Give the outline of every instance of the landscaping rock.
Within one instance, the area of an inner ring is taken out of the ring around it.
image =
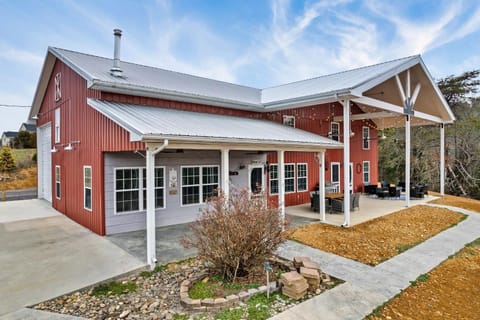
[[[281,275],[281,282],[283,283],[282,292],[285,295],[293,299],[298,300],[304,297],[309,286],[305,278],[295,271],[290,271],[292,272],[285,273]]]

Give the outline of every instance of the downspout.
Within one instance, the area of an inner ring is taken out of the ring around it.
[[[155,233],[156,229],[155,220],[155,201],[154,197],[155,177],[155,155],[165,149],[168,145],[168,139],[165,139],[162,145],[157,147],[153,146],[149,146],[149,143],[146,143],[146,189],[147,203],[146,222],[147,244],[147,263],[150,267],[153,270],[157,261],[156,256],[156,244]]]

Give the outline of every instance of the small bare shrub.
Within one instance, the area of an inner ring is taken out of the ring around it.
[[[190,237],[185,237],[182,241],[185,247],[197,247],[199,257],[207,261],[211,271],[233,282],[238,277],[247,275],[262,264],[277,248],[286,239],[282,230],[283,224],[277,208],[268,208],[264,199],[256,198],[250,199],[248,190],[231,192],[228,202],[221,190],[218,196],[210,199],[197,220],[190,226],[194,234]]]

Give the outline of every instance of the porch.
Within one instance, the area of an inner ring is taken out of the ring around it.
[[[404,195],[399,199],[385,199],[373,197],[363,194],[360,197],[360,208],[354,211],[351,211],[350,220],[350,226],[356,225],[406,208]],[[340,212],[332,213],[326,211],[325,216],[325,220],[321,222],[321,217],[320,213],[312,211],[309,203],[300,205],[287,207],[286,210],[287,215],[311,219],[315,219],[320,222],[340,226],[344,221],[344,214]],[[427,194],[424,198],[414,199],[410,199],[410,205],[423,204],[438,198]]]

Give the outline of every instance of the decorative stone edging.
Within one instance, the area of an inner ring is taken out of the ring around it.
[[[190,310],[207,312],[208,311],[217,311],[234,306],[236,304],[241,301],[245,301],[254,295],[261,293],[267,292],[267,286],[261,286],[256,289],[248,289],[248,291],[242,291],[237,294],[233,294],[228,296],[224,298],[216,298],[194,299],[190,298],[188,293],[191,287],[196,280],[185,280],[181,283],[180,288],[180,300],[182,305]],[[278,291],[279,287],[277,282],[270,282],[270,292]]]

